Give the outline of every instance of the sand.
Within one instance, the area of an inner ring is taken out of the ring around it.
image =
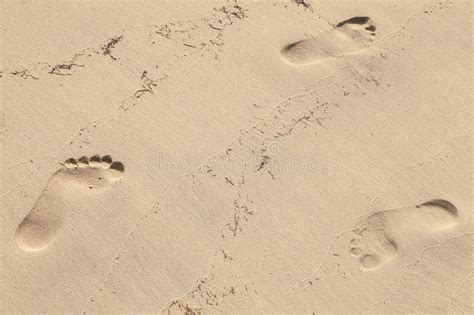
[[[472,5],[470,1],[285,1],[96,1],[1,1],[1,118],[0,313],[111,313],[201,314],[314,313],[472,313]]]

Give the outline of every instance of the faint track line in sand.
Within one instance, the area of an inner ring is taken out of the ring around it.
[[[129,232],[126,235],[116,255],[114,255],[114,259],[118,261],[122,251],[125,246],[130,239],[136,229],[141,223],[155,208],[160,210],[158,203],[156,201],[155,204],[136,221]],[[108,272],[101,284],[94,292],[88,300],[86,304],[83,308],[83,313],[85,313],[91,301],[97,294],[101,288],[103,288],[116,266],[114,261]],[[265,115],[264,117],[256,121],[256,123],[250,128],[247,129],[250,130],[269,116],[279,105],[296,97],[305,95],[319,91],[328,87],[323,87],[323,88],[316,90],[298,94],[289,97],[282,101]],[[416,12],[411,16],[401,25],[397,31],[386,36],[377,43],[386,41],[389,38],[396,36],[396,34],[403,30],[405,25],[416,15],[421,12]],[[169,181],[166,186],[162,189],[162,193],[166,190],[170,184],[185,176],[195,173],[199,173],[199,171],[195,171],[177,176],[177,177]],[[119,113],[116,113],[104,116],[99,119],[92,122],[88,125],[91,125],[96,122],[102,121],[107,118],[119,115]],[[232,140],[230,144],[226,146],[226,149],[243,136],[241,135]],[[206,162],[214,158],[225,151],[225,149],[207,159]],[[318,272],[329,254],[329,250],[318,269]],[[124,31],[135,28],[145,28],[150,26],[137,26],[139,27],[128,28]],[[204,162],[198,169],[207,164]],[[343,233],[348,231],[344,231],[339,233],[336,237]],[[331,242],[330,247],[336,240],[336,239]],[[182,20],[185,21],[192,21],[196,19],[192,19],[190,20]],[[169,22],[161,25],[165,25],[171,23]],[[126,97],[122,102],[127,101]],[[119,261],[117,265],[121,263]],[[93,47],[89,49],[94,49]]]
[[[119,105],[114,113],[110,113],[96,119],[87,123],[77,131],[75,136],[67,142],[69,144],[64,144],[63,149],[70,145],[75,141],[81,141],[78,135],[84,130],[91,128],[91,126],[102,124],[104,121],[109,122],[115,118],[123,116],[125,112],[120,110],[124,105],[127,102],[135,98],[136,92],[118,102]],[[120,30],[122,31],[117,35],[123,37],[128,30],[137,29],[163,27],[170,24],[177,23],[190,22],[210,19],[216,15],[212,15],[198,17],[198,18],[170,21],[160,24],[150,24],[142,26],[135,26]],[[84,56],[88,53],[99,53],[104,44],[109,41],[111,37],[108,38],[108,39],[96,45],[85,48],[74,54],[69,55],[62,60],[74,60],[79,57]],[[26,69],[23,71],[30,71],[27,69],[30,69],[40,65],[38,71],[45,71],[52,68],[51,63],[47,62],[38,62],[25,65],[27,66],[10,68],[0,69],[0,73],[9,73],[15,71],[19,68]],[[7,193],[1,196],[0,197],[1,198],[13,192],[21,183],[20,182]],[[125,57],[128,62],[139,72],[144,71],[135,66],[131,60]],[[120,59],[115,62],[126,68],[131,65],[124,63],[122,63]],[[210,46],[212,44],[208,42],[201,48],[201,51]],[[59,155],[56,155],[49,158],[49,161],[57,160]],[[191,60],[199,58],[199,53],[195,52]],[[219,34],[225,29],[223,28]],[[90,56],[86,56],[87,59]]]
[[[433,249],[438,248],[452,240],[459,238],[466,235],[472,235],[472,232],[465,232],[458,235],[446,238],[445,240],[439,242],[435,245],[426,247],[421,250],[415,259],[405,265],[404,268],[405,269],[409,267],[414,266],[424,257],[425,252]],[[393,296],[399,292],[401,288],[402,282],[407,271],[403,270],[400,273],[396,286],[394,290],[379,301],[373,303],[368,309],[369,314],[373,314],[373,313],[378,305],[387,301]]]
[[[376,46],[385,42],[395,37],[405,30],[407,26],[411,21],[414,18],[418,15],[424,13],[425,10],[429,9],[440,8],[440,9],[452,3],[451,0],[444,0],[444,3],[439,0],[435,0],[436,4],[428,4],[421,6],[413,13],[403,22],[398,26],[396,30],[386,35],[378,41],[374,42],[373,46]]]
[[[42,166],[38,166],[33,170],[28,171],[26,175],[22,176],[22,178],[11,188],[0,196],[0,200],[2,200],[14,192],[20,187],[33,175],[37,173],[37,172],[41,167]],[[4,169],[0,171],[1,176],[2,175],[15,168],[26,164],[37,165],[39,164],[35,164],[28,159],[28,160],[23,161],[15,164]],[[3,189],[3,183],[0,183],[0,189]],[[55,158],[54,157],[50,157],[48,160],[49,161]],[[16,215],[16,211],[12,213]],[[42,156],[40,157],[44,157],[46,156]],[[37,156],[33,157],[36,158]]]
[[[315,93],[333,86],[350,80],[351,78],[346,77],[339,81],[327,85],[315,90],[306,90],[308,87],[303,88],[307,91],[293,95],[281,101],[275,106],[264,116],[256,121],[253,126],[249,127],[246,131],[250,131],[268,118],[283,104],[290,101],[295,98]],[[175,302],[182,302],[184,298],[193,292],[197,283],[204,283],[212,274],[211,270],[203,277],[201,277],[194,281],[193,287],[187,292],[169,302],[161,311],[162,313],[168,309]],[[207,162],[217,157],[226,151],[230,147],[244,137],[243,133],[230,142],[224,149],[207,159]],[[338,233],[331,242],[328,248],[328,251],[320,265],[321,268],[324,261],[329,254],[330,248],[339,236],[352,230],[346,230]],[[334,75],[345,68],[352,67],[356,71],[357,75],[360,75],[358,71],[351,65],[334,71],[333,74],[327,76],[321,79],[320,82]],[[178,177],[186,176],[195,173],[201,173],[198,171],[182,175]],[[225,223],[221,228],[221,233],[229,223]],[[306,279],[299,281],[293,286],[296,286],[300,283],[305,281]],[[215,244],[222,238],[218,237],[217,236]],[[203,163],[198,169],[206,165],[207,163]],[[219,249],[214,245],[214,252]],[[173,182],[169,182],[167,185],[171,184]],[[311,275],[308,279],[312,277]]]
[[[423,13],[424,10],[437,7],[441,8],[451,3],[450,0],[445,0],[443,4],[440,7],[439,1],[436,1],[437,4],[429,4],[421,6],[402,23],[397,29],[397,30],[385,36],[380,40],[373,44],[374,47],[379,43],[381,44],[394,37],[399,33],[404,30],[411,20],[418,15]],[[247,132],[270,116],[274,110],[284,103],[296,97],[303,96],[320,91],[333,85],[340,84],[346,80],[342,80],[315,90],[308,90],[309,87],[305,87],[303,92],[296,94],[290,96],[281,101],[265,115],[261,118],[256,120],[251,127],[246,130]],[[187,20],[181,20],[160,24],[151,24],[123,29],[124,32],[130,29],[164,26],[168,24],[173,23],[196,21],[203,19],[210,18],[211,15]],[[352,68],[360,77],[361,75],[355,67],[351,63],[347,61],[348,65],[337,70],[331,74],[320,79],[319,82],[320,82],[334,75],[338,72],[347,68]],[[225,147],[225,149],[220,151],[209,158],[206,161],[214,158],[224,152],[229,147],[243,136],[239,135],[231,141],[229,145]],[[88,125],[101,122],[108,117],[121,116],[122,113],[115,113],[104,116],[100,119],[94,121]],[[131,96],[121,101],[120,103],[124,103],[133,96]],[[193,60],[198,58],[198,54],[194,54]],[[195,172],[185,173],[185,175],[189,175]],[[199,167],[205,166],[203,164]],[[209,44],[205,45],[209,47]],[[322,18],[326,21],[328,20]],[[175,180],[174,178],[171,182]]]
[[[159,204],[160,197],[158,197],[152,207],[136,220],[129,232],[125,236],[123,241],[118,250],[114,256],[114,261],[109,271],[100,285],[89,298],[86,304],[83,308],[82,314],[85,314],[87,308],[100,290],[104,287],[116,266],[120,263],[115,261],[120,261],[119,257],[125,246],[135,231],[145,218],[156,208],[160,211]],[[184,173],[167,182],[165,186],[158,194],[160,196],[164,194],[171,184],[184,177],[197,173],[201,173],[203,172],[198,170],[206,166],[211,160],[216,158],[234,144],[238,142],[238,140],[245,136],[241,134],[235,138],[224,148],[205,160],[206,161],[196,168],[196,171]],[[278,103],[278,105],[274,106],[263,118],[259,119],[250,127],[245,131],[250,131],[267,118],[281,105],[286,102],[290,101],[294,98],[314,93],[328,88],[334,85],[339,84],[348,80],[348,78],[343,78],[342,80],[328,85],[316,90],[309,91],[291,96]],[[200,278],[194,282],[196,283],[203,278]],[[209,272],[208,274],[205,278],[209,277]],[[184,295],[185,297],[189,292]],[[222,229],[226,226],[224,225]]]
[[[440,4],[428,4],[420,7],[416,12],[411,15],[399,26],[397,30],[385,36],[380,40],[374,43],[374,48],[377,44],[385,42],[389,39],[396,36],[399,33],[404,30],[406,25],[417,15],[423,13],[423,9],[434,8]],[[162,27],[174,23],[191,22],[209,18],[213,15],[208,15],[190,19],[185,19],[170,21],[159,24],[145,24],[147,25],[134,26],[122,29],[119,35],[124,35],[127,31],[135,29],[142,29],[156,27]],[[121,117],[124,112],[114,112],[116,113],[107,114],[86,124],[80,129],[89,128],[95,124],[99,124],[108,119],[112,119],[116,117]],[[87,47],[72,55],[68,55],[64,60],[69,60],[81,55],[85,55],[88,51],[95,52],[102,46],[105,41],[104,41],[94,46]],[[255,126],[269,116],[275,108],[294,97],[307,95],[310,92],[296,94],[288,97],[282,101],[265,115],[264,117],[256,121],[252,127]],[[37,62],[28,64],[20,68],[28,69],[37,65],[43,65],[42,69],[50,68],[50,63],[44,62]],[[10,68],[0,69],[0,72],[7,72],[14,71],[19,68],[17,67],[9,69]],[[133,98],[133,94],[117,103],[122,104]],[[452,3],[448,0],[445,0],[443,6]],[[357,70],[348,62],[346,63],[350,64],[346,67],[352,67],[357,73]],[[58,158],[58,156],[54,156],[49,159],[50,161]],[[329,77],[335,74],[343,68],[337,70],[332,74],[328,76]],[[198,54],[196,53],[192,59],[198,59]],[[78,140],[76,136],[68,142]],[[327,19],[319,16],[324,20],[330,24]],[[238,135],[232,142],[241,137]],[[327,78],[327,77],[320,79],[321,81]],[[206,48],[210,44],[206,43]],[[216,154],[217,155],[223,152],[222,151]],[[63,147],[67,147],[66,143]],[[79,134],[79,130],[76,134]],[[303,88],[307,89],[308,87]]]
[[[192,53],[192,57],[189,58],[192,66],[200,56],[200,52],[202,52],[213,45],[213,41],[223,34],[225,29],[231,25],[236,21],[231,19],[227,14],[232,14],[224,11],[220,11],[215,9],[214,12],[207,16],[186,20],[181,20],[169,22],[161,24],[150,24],[145,26],[123,29],[121,34],[118,36],[122,37],[125,36],[125,32],[132,29],[151,28],[166,27],[164,26],[180,23],[184,23],[196,21],[210,21],[219,17],[219,13],[227,15],[230,22],[223,23],[222,27],[212,39],[206,41],[197,51]],[[85,124],[85,127],[81,127],[82,130],[87,129],[92,125],[98,124],[108,119],[109,123],[112,119],[123,116],[126,111],[132,107],[124,105],[128,102],[138,101],[137,92],[134,92],[133,94],[125,98],[119,102],[120,105],[115,110],[115,112],[106,115],[89,123]],[[126,68],[130,64],[140,73],[144,70],[137,67],[129,58],[125,57],[129,64],[122,64],[119,59],[117,62]],[[156,83],[162,79],[157,79],[151,82]],[[77,137],[70,141],[75,141]],[[79,130],[76,134],[80,134]],[[241,20],[243,17],[239,17]],[[99,46],[100,49],[102,46]]]
[[[336,70],[331,74],[320,79],[317,83],[310,86],[303,87],[302,91],[285,98],[271,109],[261,118],[255,120],[253,124],[245,130],[240,132],[233,140],[221,150],[216,153],[205,160],[206,161],[196,168],[196,171],[191,172],[187,172],[176,177],[168,182],[158,195],[162,195],[169,187],[174,182],[184,177],[197,173],[201,173],[203,172],[198,170],[206,166],[211,160],[226,152],[226,150],[241,139],[245,137],[245,131],[249,132],[267,119],[283,104],[299,97],[313,94],[331,87],[348,81],[352,81],[358,77],[361,78],[363,77],[355,67],[351,63],[347,62],[347,66],[341,68]],[[159,209],[158,202],[160,198],[157,198],[155,204],[136,221],[129,232],[128,232],[115,257],[120,257],[120,254],[133,233],[147,216],[152,212],[155,207]],[[341,79],[318,88],[317,85],[322,82],[334,76],[345,69],[351,69],[352,72],[345,76]],[[112,265],[109,272],[104,279],[99,288],[95,290],[93,295],[91,296],[83,309],[83,313],[85,313],[88,306],[100,290],[106,284],[108,279],[115,269],[115,265]],[[195,281],[196,284],[200,281],[209,277],[211,273],[209,272],[206,276]],[[184,294],[181,298],[189,294],[192,290]],[[225,223],[221,230],[227,225]]]
[[[308,277],[304,279],[297,281],[288,291],[285,298],[287,298],[292,295],[294,290],[298,289],[298,286],[316,277],[320,271],[330,253],[330,249],[333,244],[337,241],[338,237],[344,234],[353,231],[350,229],[338,233],[333,239],[330,244],[326,253],[316,271]],[[415,265],[423,258],[425,252],[432,249],[437,248],[454,239],[467,235],[473,235],[469,232],[467,232],[451,237],[439,242],[435,245],[423,248],[419,253],[415,259],[405,265],[405,268]],[[401,283],[405,275],[405,271],[403,269],[398,277],[397,284],[395,288],[392,292],[388,294],[382,299],[378,301],[373,303],[368,309],[369,314],[372,314],[376,307],[380,304],[385,302],[393,296],[398,293],[401,287]],[[462,285],[472,274],[471,272],[456,288],[451,296],[451,300]]]
[[[446,307],[446,311],[450,311],[449,310],[451,307],[451,305],[454,300],[456,296],[456,295],[462,286],[473,276],[473,272],[471,272],[461,281],[460,282],[453,291],[453,292],[450,297],[448,304]]]
[[[321,261],[317,269],[313,272],[307,277],[294,283],[287,291],[285,298],[287,298],[291,295],[294,290],[298,288],[298,286],[307,282],[317,276],[330,254],[333,244],[337,241],[339,237],[347,233],[353,232],[352,231],[352,226],[350,229],[339,232],[334,236],[327,247],[326,253],[321,260]],[[362,216],[359,216],[359,218],[363,218],[363,214]]]
[[[137,220],[135,222],[131,229],[127,233],[123,239],[124,240],[119,247],[119,248],[113,256],[113,260],[107,273],[103,280],[100,284],[93,292],[89,297],[87,301],[83,307],[81,313],[85,314],[88,307],[94,300],[95,296],[100,292],[107,282],[112,274],[114,269],[120,264],[120,258],[122,253],[124,249],[131,237],[133,233],[138,226],[141,221],[148,217],[148,216],[156,207],[157,211],[161,210],[156,202],[154,205]]]
[[[416,165],[408,166],[397,170],[393,172],[391,176],[387,178],[386,183],[381,191],[370,201],[369,205],[373,205],[388,188],[393,178],[408,170],[413,170],[418,168],[424,165],[432,163],[435,159],[441,155],[448,149],[448,145],[455,140],[469,136],[472,136],[472,133],[465,133],[451,138],[445,141],[443,148],[424,161],[416,162]]]
[[[332,239],[330,243],[327,248],[326,253],[322,259],[317,269],[309,276],[301,280],[297,281],[294,285],[289,288],[285,298],[286,299],[292,295],[294,290],[298,289],[299,285],[303,284],[308,281],[316,277],[319,273],[330,254],[330,250],[333,244],[337,241],[340,236],[353,231],[352,227],[351,229],[342,231],[336,234]],[[466,235],[472,235],[472,232],[465,232],[454,236],[449,237],[444,240],[440,241],[435,245],[426,247],[420,250],[419,254],[411,261],[409,263],[405,264],[405,268],[416,265],[424,256],[425,252],[437,248],[454,239],[462,237]],[[379,303],[383,303],[389,299],[396,294],[397,294],[401,287],[401,283],[403,280],[405,273],[403,269],[398,278],[396,287],[392,292],[387,295],[382,299],[374,303],[368,307],[369,313],[372,313]],[[471,273],[458,285],[451,296],[450,300],[451,302],[455,294],[459,289],[462,285],[473,274]],[[355,220],[357,221],[367,215],[361,215]]]
[[[108,43],[115,38],[123,38],[128,31],[136,29],[156,28],[179,23],[186,23],[196,21],[206,21],[213,18],[217,18],[219,14],[230,14],[232,13],[221,12],[215,9],[211,14],[191,19],[169,21],[165,23],[157,24],[149,24],[142,26],[135,26],[122,29],[118,35],[112,36],[106,40],[99,44],[82,49],[78,52],[60,60],[72,60],[73,62],[79,57],[89,58],[88,53],[94,53],[99,54],[103,52],[104,44]],[[114,113],[107,114],[84,125],[86,126],[79,128],[83,130],[87,129],[108,119],[110,120],[123,115],[123,112],[120,110],[126,102],[136,99],[136,92],[118,102],[119,105]],[[58,66],[51,66],[56,63],[42,62],[36,62],[20,67],[0,69],[0,73],[10,73],[20,68],[26,71],[37,66],[41,66],[37,71],[44,71],[47,69],[54,69]],[[126,59],[127,63],[124,63],[119,60],[113,58],[116,63],[126,68],[132,66],[137,71],[141,73],[144,69],[138,68],[128,57],[121,57]],[[199,57],[199,52],[204,50],[210,46],[212,46],[211,40],[206,42],[197,52],[194,52],[191,58],[191,62]],[[230,23],[226,22],[216,36],[212,37],[214,39],[221,34],[222,34],[226,27],[230,26],[233,22],[229,17]],[[70,142],[77,140],[77,136],[70,140]],[[76,135],[81,132],[79,130]]]
[[[199,289],[195,289],[201,284],[206,284],[210,278],[214,275],[212,272],[213,267],[213,263],[215,260],[215,258],[211,258],[211,267],[206,275],[195,280],[189,291],[184,293],[180,296],[173,299],[164,306],[160,311],[161,314],[166,314],[164,313],[170,314],[169,310],[174,304],[178,303],[180,306],[183,301],[187,305],[185,302],[185,298],[190,295],[196,292]],[[216,257],[215,253],[220,250],[225,255],[226,255],[224,251],[218,245],[219,241],[223,240],[222,236],[225,230],[229,223],[227,222],[223,224],[219,230],[221,234],[217,236],[214,243],[213,248],[214,257]],[[241,193],[240,190],[240,185],[237,189],[239,197]],[[244,173],[245,169],[241,172]]]
[[[133,26],[121,29],[119,32],[118,36],[125,35],[125,31],[126,32],[130,30],[146,28],[159,27],[174,23],[190,22],[199,20],[209,18],[209,16],[203,16],[191,19],[177,20],[168,21],[164,23],[160,24],[149,24],[141,26]],[[69,60],[88,51],[97,52],[103,45],[103,44],[107,42],[111,37],[107,37],[109,38],[95,45],[91,46],[81,49],[76,54],[68,55],[62,58],[57,58],[60,60]],[[5,72],[10,73],[8,72],[14,71],[20,68],[27,70],[41,64],[53,64],[55,63],[41,62],[33,62],[22,66],[7,68],[0,69],[0,73]]]
[[[87,308],[99,291],[104,287],[115,268],[120,263],[115,263],[115,261],[119,261],[118,256],[119,258],[123,249],[135,231],[145,218],[157,207],[160,211],[159,204],[160,197],[158,197],[154,205],[137,220],[136,220],[131,229],[126,235],[116,254],[114,256],[114,261],[106,276],[100,285],[89,298],[88,301],[84,307],[82,313],[85,314]],[[355,79],[352,77],[345,77],[340,80],[314,90],[307,90],[301,93],[295,94],[282,100],[262,117],[254,122],[255,123],[244,131],[250,131],[257,126],[262,122],[269,117],[283,104],[290,101],[295,98],[315,93],[329,88],[335,85]],[[201,173],[203,172],[198,170],[206,166],[211,160],[217,158],[233,145],[237,143],[240,139],[245,137],[242,132],[237,136],[227,145],[221,150],[205,160],[205,162],[198,166],[195,171],[182,174],[167,182],[165,186],[158,194],[160,196],[164,194],[171,184],[184,177],[197,173]],[[336,70],[334,73],[320,80],[325,80],[329,77],[348,67],[354,67],[349,65],[347,67]],[[196,284],[201,280],[210,276],[210,271],[206,276],[195,281]],[[354,68],[355,72],[360,75],[358,71]],[[184,295],[185,297],[192,289]],[[225,225],[220,229],[224,229]]]

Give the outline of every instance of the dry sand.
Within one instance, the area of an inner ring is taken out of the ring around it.
[[[432,0],[410,1],[169,1],[1,1],[1,129],[2,135],[0,260],[1,266],[0,313],[241,313],[473,313],[472,304],[472,5],[470,1]]]

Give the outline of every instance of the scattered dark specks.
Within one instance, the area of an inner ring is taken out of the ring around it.
[[[306,3],[306,1],[304,0],[294,0],[294,1],[298,6],[302,5],[305,9],[308,9],[312,11],[312,9],[310,5],[311,4]]]
[[[364,28],[367,30],[372,31],[372,32],[376,30],[376,27],[373,25],[371,25]]]
[[[114,37],[109,40],[108,43],[103,46],[102,45],[102,49],[103,55],[107,56],[107,55],[111,57],[113,60],[117,60],[111,53],[112,50],[116,45],[119,42],[123,39],[123,35],[119,35],[121,36]]]

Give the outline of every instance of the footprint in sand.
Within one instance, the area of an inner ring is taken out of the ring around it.
[[[75,159],[69,159],[62,165],[65,167],[57,171],[53,174],[44,190],[32,209],[19,225],[16,231],[16,239],[19,247],[25,250],[39,250],[45,248],[52,240],[56,235],[62,225],[66,206],[64,197],[70,193],[77,193],[78,188],[90,193],[100,191],[112,183],[118,181],[121,177],[124,170],[124,165],[120,162],[115,161],[108,155],[102,157],[95,155],[90,158],[82,157],[76,161]]]
[[[326,60],[330,58],[338,57],[358,52],[367,48],[373,41],[375,34],[376,27],[372,23],[370,17],[354,17],[339,23],[333,30],[325,32],[317,37],[303,40],[285,46],[281,51],[281,55],[284,60],[291,64],[302,65]]]
[[[377,212],[358,222],[353,230],[356,236],[351,242],[350,254],[360,259],[360,265],[362,270],[371,270],[379,268],[383,263],[395,257],[398,253],[399,249],[399,245],[396,239],[392,238],[391,229],[405,231],[409,230],[421,232],[434,232],[446,229],[454,226],[457,222],[458,212],[456,207],[448,201],[440,199],[434,199],[417,206],[383,211]]]

